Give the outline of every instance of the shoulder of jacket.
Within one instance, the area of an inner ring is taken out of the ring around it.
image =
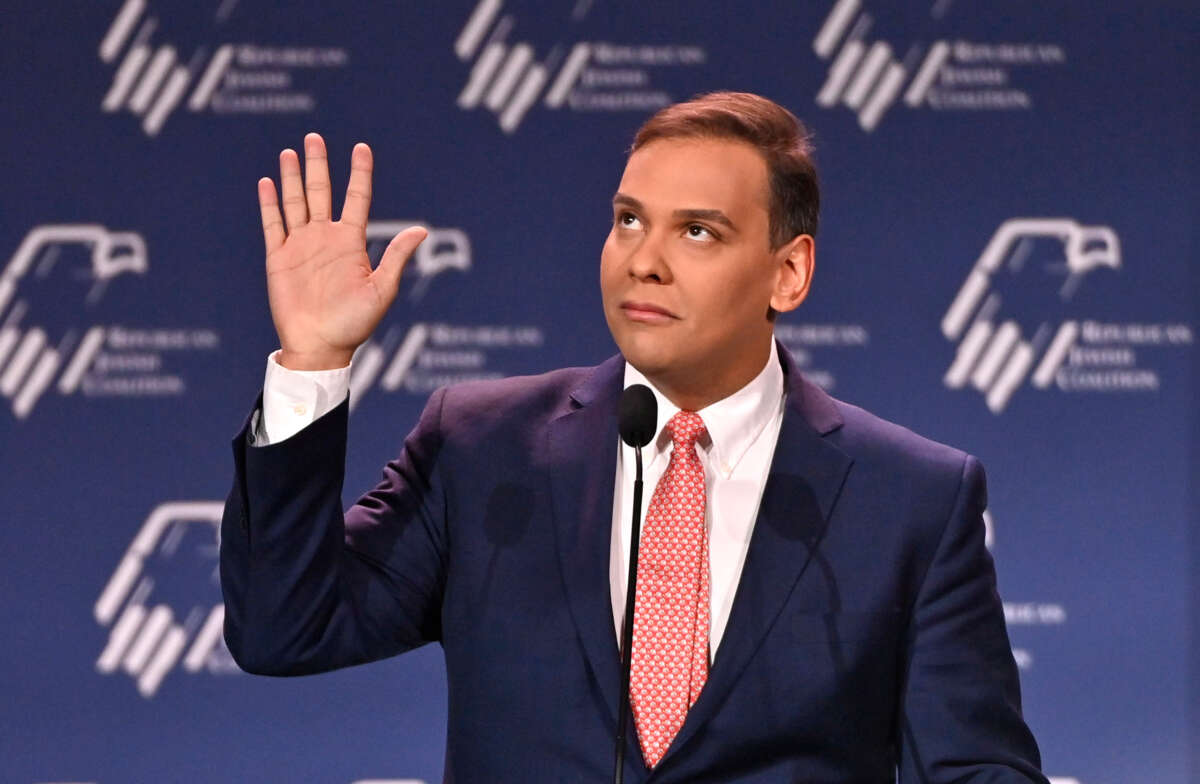
[[[880,417],[860,407],[834,399],[844,422],[843,426],[829,436],[833,442],[859,462],[902,472],[933,477],[944,476],[958,481],[970,456],[965,451],[921,435],[908,428]]]
[[[501,429],[508,425],[523,428],[557,414],[568,406],[571,391],[595,369],[590,367],[568,367],[533,375],[523,375],[465,382],[442,388],[439,392],[442,396],[440,419],[443,430],[453,431],[466,429],[472,431]]]

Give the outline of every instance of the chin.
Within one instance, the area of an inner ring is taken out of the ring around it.
[[[626,360],[645,376],[660,376],[679,364],[679,358],[671,346],[662,345],[663,341],[637,340],[630,340],[618,341],[618,347]]]

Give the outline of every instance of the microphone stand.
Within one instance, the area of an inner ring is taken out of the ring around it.
[[[621,643],[621,684],[618,714],[618,729],[616,738],[614,784],[622,784],[628,722],[628,715],[630,711],[630,676],[638,554],[641,522],[640,517],[643,485],[642,456],[641,446],[635,446],[636,471],[635,476],[627,587]]]

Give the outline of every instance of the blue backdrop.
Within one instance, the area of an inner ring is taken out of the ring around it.
[[[1193,3],[834,0],[669,4],[608,0],[415,3],[116,0],[61,4],[11,3],[2,28],[4,193],[0,221],[0,500],[4,562],[0,778],[16,782],[441,780],[445,718],[444,676],[438,648],[326,675],[280,681],[238,673],[222,643],[215,531],[233,467],[228,442],[252,404],[275,339],[267,307],[255,182],[311,129],[324,133],[339,194],[354,141],[373,144],[377,172],[370,233],[376,254],[406,222],[431,228],[394,308],[355,362],[346,504],[374,483],[434,387],[454,381],[598,362],[614,351],[601,314],[597,279],[610,202],[633,131],[655,107],[713,88],[758,91],[793,109],[814,131],[824,199],[813,296],[777,330],[810,375],[837,396],[982,457],[990,478],[989,531],[1027,707],[1049,774],[1064,781],[1188,783],[1200,776],[1197,407],[1196,126],[1200,20]]]

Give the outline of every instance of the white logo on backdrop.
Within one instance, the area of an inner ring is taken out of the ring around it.
[[[1160,388],[1159,372],[1139,364],[1137,350],[1162,346],[1188,346],[1194,341],[1191,327],[1184,323],[1109,323],[1091,319],[1062,318],[1046,312],[1035,314],[1036,328],[1027,333],[1013,316],[1003,314],[1004,298],[996,285],[1019,279],[1018,294],[1030,294],[1035,288],[1053,291],[1055,301],[1065,307],[1078,292],[1084,280],[1101,269],[1118,270],[1123,262],[1119,240],[1111,226],[1083,226],[1070,218],[1020,218],[1007,220],[998,228],[969,273],[942,320],[940,329],[947,340],[957,343],[956,353],[942,381],[952,390],[971,386],[984,395],[989,410],[999,415],[1028,378],[1034,389],[1045,390],[1054,387],[1064,391],[1115,392],[1152,391]],[[1039,269],[1028,261],[1035,243],[1047,240],[1058,248],[1056,260]]]
[[[156,137],[171,114],[187,96],[186,108],[192,112],[212,111],[218,113],[265,114],[312,112],[316,107],[316,97],[310,92],[293,88],[297,73],[304,69],[344,67],[349,60],[345,49],[333,47],[267,47],[250,44],[219,43],[210,54],[207,46],[199,46],[185,58],[174,44],[153,45],[150,40],[160,20],[146,13],[148,0],[125,0],[100,43],[98,55],[103,64],[114,64],[120,58],[111,85],[101,102],[102,111],[111,113],[125,109],[141,118],[144,133]],[[230,3],[220,3],[214,21],[222,23],[233,7]]]
[[[223,506],[222,502],[184,501],[164,503],[153,510],[135,536],[96,602],[92,612],[98,624],[109,629],[109,637],[95,664],[97,671],[107,675],[122,671],[134,680],[140,695],[152,699],[167,675],[178,665],[185,672],[231,673],[238,670],[223,642],[224,605],[219,601],[218,542]],[[183,585],[161,585],[174,581]]]
[[[501,15],[504,0],[479,0],[456,40],[453,50],[461,62],[474,60],[467,81],[456,102],[463,111],[483,107],[496,114],[501,130],[508,134],[515,132],[529,110],[540,100],[550,110],[566,108],[577,111],[651,111],[672,103],[670,94],[653,86],[653,73],[656,68],[702,65],[706,60],[706,50],[696,45],[657,44],[650,45],[579,41],[572,44],[555,43],[545,57],[537,62],[534,46],[525,40],[511,43],[506,39],[516,23],[512,15]],[[571,21],[580,22],[592,6],[590,0],[575,4]]]
[[[138,234],[131,232],[111,232],[96,223],[39,226],[28,233],[0,275],[0,352],[0,393],[11,400],[12,411],[17,418],[26,418],[61,369],[58,386],[62,394],[74,393],[104,340],[104,328],[92,327],[76,345],[73,338],[53,346],[46,328],[37,325],[22,330],[20,322],[30,306],[17,296],[23,285],[61,270],[66,264],[58,264],[64,245],[79,245],[91,250],[85,268],[76,272],[90,284],[83,298],[85,306],[95,304],[102,296],[110,281],[121,274],[144,274],[148,268],[145,244]]]
[[[871,133],[898,98],[909,108],[928,107],[939,110],[1029,110],[1034,102],[1028,90],[1014,86],[1015,68],[1064,64],[1066,57],[1061,45],[1042,43],[990,43],[938,40],[930,44],[913,43],[901,57],[886,40],[867,40],[875,19],[862,8],[861,0],[837,0],[814,38],[813,47],[818,58],[831,61],[827,76],[815,100],[825,109],[843,105],[857,115],[861,129]],[[932,7],[933,18],[941,18],[949,2],[940,1]]]
[[[417,395],[426,395],[440,387],[467,381],[497,379],[512,374],[507,369],[494,363],[493,357],[509,355],[515,350],[536,350],[545,343],[542,328],[528,325],[466,325],[435,322],[416,322],[402,330],[393,328],[380,341],[374,338],[361,346],[355,354],[350,377],[350,404],[352,409],[372,387],[377,386],[386,392],[402,391]]]
[[[1066,276],[1058,292],[1063,302],[1072,298],[1084,276],[1100,266],[1118,268],[1121,262],[1118,238],[1111,228],[1104,226],[1084,227],[1070,219],[1010,219],[999,227],[977,261],[942,320],[941,329],[947,340],[960,341],[954,360],[944,378],[946,386],[959,389],[969,383],[985,395],[990,411],[1000,413],[1037,363],[1032,376],[1034,387],[1048,388],[1075,342],[1079,324],[1068,320],[1055,327],[1044,321],[1033,338],[1026,338],[1016,320],[1007,319],[996,325],[1002,297],[992,290],[994,276],[1001,271],[1006,261],[1009,272],[1018,273],[1024,264],[1026,252],[1015,252],[1026,238],[1049,237],[1063,242]]]
[[[806,379],[828,392],[834,392],[839,384],[835,367],[847,364],[858,364],[853,355],[869,346],[870,336],[867,325],[850,323],[780,323],[775,325],[774,336],[783,344]]]
[[[182,394],[186,385],[179,375],[162,372],[167,351],[215,349],[220,339],[212,329],[134,328],[116,325],[77,325],[61,312],[62,307],[78,308],[83,315],[99,304],[113,281],[124,276],[146,276],[149,266],[145,240],[135,232],[111,231],[100,224],[57,224],[34,227],[26,236],[0,274],[0,394],[10,399],[14,417],[24,420],[55,382],[60,395],[69,395],[79,391],[88,396],[153,396]],[[26,318],[38,322],[25,327]],[[53,308],[51,313],[37,311]]]

